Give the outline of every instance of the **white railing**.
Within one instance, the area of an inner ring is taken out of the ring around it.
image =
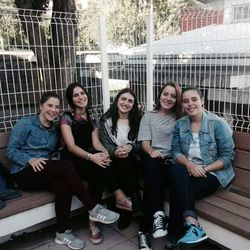
[[[235,6],[231,5],[224,9],[183,9],[167,33],[161,38],[158,31],[152,29],[152,16],[140,14],[137,31],[128,29],[124,32],[117,31],[117,45],[111,40],[109,34],[109,22],[103,17],[90,24],[92,30],[97,32],[99,39],[93,40],[90,31],[89,36],[82,36],[85,29],[81,22],[84,13],[79,10],[78,14],[55,12],[51,15],[40,11],[20,10],[0,7],[0,131],[9,130],[20,117],[38,112],[37,104],[42,92],[49,90],[57,91],[63,98],[65,89],[70,82],[77,81],[81,82],[91,94],[94,114],[99,115],[107,109],[119,89],[128,86],[135,90],[140,103],[146,107],[151,108],[161,86],[168,81],[178,82],[182,87],[193,85],[198,86],[204,92],[207,109],[227,119],[234,130],[250,132],[250,23],[247,17],[247,7]],[[229,23],[228,13],[236,13],[237,20],[233,21],[233,15]],[[239,21],[239,10],[245,11],[242,15],[243,19]],[[157,32],[157,40],[153,40],[153,35]],[[65,101],[62,109],[68,108]]]

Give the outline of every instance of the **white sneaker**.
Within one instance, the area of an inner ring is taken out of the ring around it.
[[[76,237],[72,232],[72,230],[67,230],[63,233],[56,233],[55,243],[63,245],[67,245],[70,248],[76,250],[84,248],[85,244],[85,242]]]
[[[104,224],[110,224],[118,220],[120,215],[117,213],[110,210],[109,210],[103,206],[99,204],[97,204],[93,209],[89,211],[89,219],[93,221],[100,222]]]

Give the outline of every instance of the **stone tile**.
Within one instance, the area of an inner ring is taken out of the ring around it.
[[[129,227],[123,230],[119,230],[117,223],[112,224],[111,227],[118,232],[128,239],[130,239],[137,235],[139,226],[138,222],[135,220],[133,220],[129,226]]]
[[[164,249],[166,242],[166,241],[165,237],[161,238],[155,239],[152,237],[150,237],[150,239],[153,249],[157,249],[156,250],[160,249]],[[137,247],[138,245],[138,240],[137,235],[130,240],[133,242]]]
[[[5,243],[0,245],[0,250],[7,250],[5,249],[12,250],[21,250],[19,249],[25,250],[29,250],[40,246],[46,244],[51,241],[54,237],[55,235],[54,230],[49,232],[47,230],[46,232],[44,231],[38,230],[38,231],[30,233],[26,233],[14,238],[11,240]]]
[[[152,237],[151,236],[151,241],[153,249],[164,249],[166,243],[166,239],[165,237],[161,238],[155,239]]]
[[[68,250],[70,249],[66,246],[64,245],[55,244],[54,241],[50,241],[52,242],[48,242],[48,243],[38,247],[34,248],[30,248],[30,250],[32,249],[33,250]]]
[[[138,249],[137,233],[139,224],[135,218],[127,229],[120,231],[118,228],[117,223],[110,225],[100,225],[101,229],[103,229],[104,241],[103,243],[98,245],[94,245],[89,241],[88,236],[88,214],[86,213],[77,216],[71,219],[71,223],[74,233],[80,238],[85,241],[86,245],[85,250],[134,250]],[[14,238],[6,243],[0,245],[0,250],[69,250],[69,248],[65,246],[56,244],[54,242],[55,232],[56,230],[55,225],[53,225],[31,233],[27,233]],[[210,241],[205,241],[202,245],[192,248],[192,250],[226,250],[226,248],[221,247]],[[165,238],[155,239],[151,238],[151,242],[154,249],[159,250],[164,249],[165,243]]]
[[[83,249],[90,250],[94,249],[97,250],[104,250],[109,249],[114,246],[118,245],[128,240],[125,237],[115,230],[110,226],[103,225],[102,228],[103,232],[104,240],[101,244],[95,245],[90,242],[88,238],[88,229],[86,228],[80,230],[76,232],[76,236],[77,235],[86,242],[86,247]]]
[[[109,250],[129,250],[127,249],[132,250],[136,250],[138,249],[137,245],[135,245],[132,241],[128,241],[128,240],[120,244],[113,247],[109,248]]]

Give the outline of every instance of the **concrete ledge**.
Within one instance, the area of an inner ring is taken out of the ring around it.
[[[55,218],[55,213],[54,202],[50,202],[50,203],[34,208],[25,211],[17,214],[6,217],[0,220],[0,243],[4,242],[8,240],[12,234],[19,234],[26,231],[30,231],[30,228],[40,223],[42,228],[42,223],[52,219]],[[75,197],[73,197],[72,202],[71,211],[74,211],[82,207],[82,203]],[[36,229],[38,229],[37,226]]]
[[[209,237],[211,239],[216,242],[217,242],[222,245],[227,247],[232,250],[249,250],[250,248],[250,240],[241,236],[238,235],[218,225],[199,217],[199,221]]]

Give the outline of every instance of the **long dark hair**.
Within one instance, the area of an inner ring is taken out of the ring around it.
[[[168,83],[164,84],[160,90],[160,91],[156,100],[155,107],[154,105],[154,110],[155,110],[159,111],[161,107],[160,100],[161,95],[165,87],[170,86],[174,88],[175,88],[176,92],[176,103],[174,107],[173,106],[173,111],[176,115],[176,117],[177,119],[181,117],[183,114],[182,115],[181,99],[181,95],[182,91],[179,85],[179,84],[171,82],[166,82]]]
[[[91,120],[90,117],[89,109],[91,108],[91,98],[87,91],[85,89],[80,83],[76,82],[69,84],[66,90],[66,98],[69,105],[73,111],[75,111],[75,107],[76,108],[73,101],[73,94],[74,90],[76,87],[80,87],[86,94],[88,98],[88,104],[85,110],[86,112],[88,122],[89,121]]]
[[[117,136],[117,122],[119,118],[119,114],[117,105],[119,97],[124,93],[128,93],[132,95],[134,99],[134,103],[132,108],[128,115],[129,125],[130,129],[128,135],[128,139],[133,141],[134,140],[135,140],[138,134],[139,127],[141,116],[141,114],[138,107],[138,102],[135,94],[134,91],[128,88],[125,88],[118,92],[113,103],[106,113],[102,115],[101,119],[100,121],[104,123],[104,122],[110,118],[111,118],[112,122],[112,126],[111,131],[113,135]]]

